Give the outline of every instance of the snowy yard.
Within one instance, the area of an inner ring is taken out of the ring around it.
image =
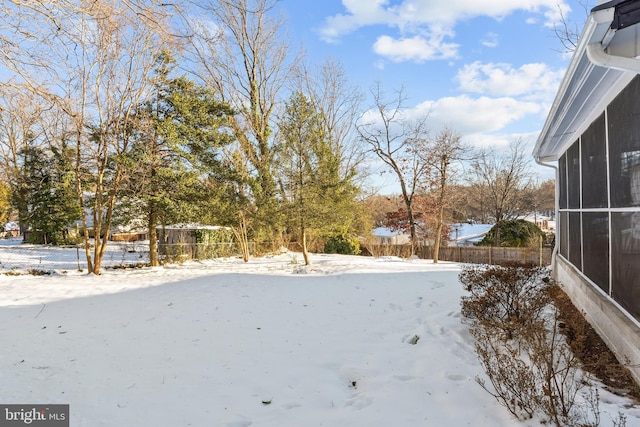
[[[429,261],[320,255],[312,256],[313,266],[305,267],[294,262],[300,255],[286,254],[252,260],[246,264],[235,258],[152,269],[106,270],[102,276],[89,276],[73,271],[45,276],[0,276],[0,403],[70,403],[71,427],[271,426],[276,427],[323,426],[452,426],[535,426],[538,422],[518,422],[473,380],[483,373],[475,355],[472,339],[459,315],[462,290],[457,278],[460,266],[451,262],[434,265]],[[602,390],[602,426],[608,426],[621,409],[627,416],[627,426],[640,426],[640,409],[623,407],[627,402]]]

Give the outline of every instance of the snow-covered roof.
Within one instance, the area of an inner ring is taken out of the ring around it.
[[[547,220],[548,221],[553,219],[549,216],[538,214],[529,214],[524,216],[518,217],[527,221],[532,222]]]
[[[402,234],[406,234],[404,231],[400,230],[394,230],[390,228],[386,227],[378,227],[372,230],[372,234],[377,237],[394,237]]]
[[[195,223],[178,223],[180,224],[167,225],[163,227],[158,225],[159,228],[163,228],[169,230],[176,230],[180,229],[189,230],[212,230],[227,229],[231,229],[228,227],[220,226],[206,225]]]
[[[9,221],[11,222],[7,222],[4,227],[4,230],[19,230],[19,225],[18,223],[14,221]]]
[[[466,241],[477,242],[481,241],[493,226],[492,224],[478,224],[460,223],[452,226],[451,231],[449,236],[452,241],[457,242]]]

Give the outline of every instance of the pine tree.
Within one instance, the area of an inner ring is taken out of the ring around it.
[[[51,152],[45,152],[42,148],[28,147],[22,151],[24,162],[18,188],[14,193],[14,204],[25,207],[18,213],[21,224],[30,228],[30,243],[40,243],[63,244],[68,242],[68,228],[81,217],[81,208],[75,193],[75,184],[73,179],[72,162],[73,153],[64,145],[60,148],[50,147]]]
[[[0,224],[4,225],[8,222],[10,217],[13,210],[12,201],[11,188],[8,184],[4,182],[0,182]]]
[[[138,140],[128,157],[131,174],[130,178],[132,191],[131,197],[141,202],[149,233],[151,265],[158,265],[156,227],[161,224],[195,220],[201,217],[198,207],[207,199],[207,187],[202,177],[217,177],[223,174],[223,166],[219,159],[219,148],[233,141],[230,132],[225,132],[227,120],[233,113],[227,105],[218,101],[210,89],[200,86],[183,76],[170,77],[176,63],[169,52],[165,52],[157,59],[155,91],[151,99],[140,108],[136,116],[138,131]]]
[[[286,196],[286,210],[289,214],[289,225],[298,231],[301,240],[305,265],[310,263],[306,244],[309,234],[323,235],[327,236],[339,230],[344,234],[348,229],[355,212],[355,196],[357,189],[352,182],[355,172],[349,171],[345,174],[341,173],[340,155],[335,150],[320,114],[313,104],[304,94],[296,92],[286,105],[285,113],[279,125],[282,136],[281,170],[282,174],[281,185]]]

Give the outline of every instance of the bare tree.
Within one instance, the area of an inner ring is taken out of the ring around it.
[[[423,187],[431,195],[432,205],[436,215],[436,222],[435,239],[433,253],[433,262],[438,263],[442,232],[445,221],[445,212],[451,205],[451,188],[456,176],[455,172],[456,164],[461,168],[461,162],[467,159],[471,148],[462,143],[461,136],[446,126],[433,137],[426,140],[426,144],[417,147],[420,155],[429,170],[424,176]]]
[[[471,162],[471,173],[469,177],[472,193],[483,197],[482,202],[495,221],[496,232],[495,245],[500,246],[500,222],[528,212],[531,206],[527,203],[527,190],[532,186],[532,172],[530,168],[530,157],[523,140],[519,139],[512,142],[507,153],[499,154],[494,151],[482,151],[478,157]]]
[[[582,8],[584,12],[584,18],[580,22],[570,21],[563,9],[558,4],[560,19],[558,23],[554,25],[553,30],[556,37],[560,42],[563,48],[562,53],[571,53],[576,49],[581,32],[581,29],[589,14],[590,7],[588,1],[584,0],[585,1],[578,1],[578,3]]]
[[[274,15],[278,0],[209,0],[195,4],[203,19],[187,16],[186,23],[189,30],[190,48],[198,65],[196,73],[220,95],[223,101],[231,105],[238,113],[233,124],[235,134],[238,139],[238,151],[247,162],[233,162],[238,166],[248,166],[251,170],[239,170],[238,175],[245,178],[255,205],[256,224],[266,229],[278,227],[277,187],[273,171],[274,156],[273,117],[281,92],[292,75],[292,71],[297,59],[291,57],[289,46],[283,34],[284,20]],[[211,20],[215,21],[215,26],[211,26]]]
[[[299,79],[301,92],[307,94],[321,115],[323,127],[332,146],[332,152],[339,153],[342,176],[356,171],[363,179],[364,173],[361,167],[364,161],[364,151],[361,146],[354,127],[364,98],[363,94],[357,86],[351,84],[342,65],[334,59],[330,58],[316,68],[301,67]]]
[[[69,0],[54,2],[15,2],[4,0],[1,8],[7,12],[1,19],[0,38],[9,42],[1,44],[0,61],[24,87],[66,115],[69,119],[59,131],[71,138],[75,147],[75,176],[77,196],[83,208],[82,223],[85,241],[85,252],[90,273],[99,274],[116,206],[116,200],[126,168],[121,159],[129,147],[133,134],[131,117],[134,111],[151,89],[150,78],[156,56],[167,45],[165,36],[167,9],[151,0],[138,0],[80,3]],[[90,231],[95,236],[92,253],[89,239]]]
[[[373,108],[360,117],[356,125],[359,136],[368,145],[371,150],[396,176],[400,185],[402,198],[406,207],[413,255],[417,241],[416,225],[413,202],[420,182],[428,171],[428,166],[420,155],[418,147],[422,144],[426,137],[426,116],[413,120],[409,119],[403,110],[406,99],[402,90],[397,91],[395,99],[390,101],[385,99],[384,94],[378,83],[371,90],[374,102]]]

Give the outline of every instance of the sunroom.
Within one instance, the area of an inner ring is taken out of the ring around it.
[[[630,362],[633,375],[640,381],[640,357],[640,74],[640,0],[601,2],[592,10],[534,151],[536,161],[556,168],[557,244],[553,264],[554,275],[622,362]]]

